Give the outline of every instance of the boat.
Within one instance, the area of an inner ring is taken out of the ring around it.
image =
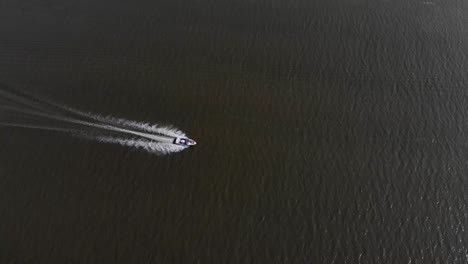
[[[177,145],[188,146],[193,146],[197,144],[194,140],[187,138],[178,137],[174,139],[173,143]]]

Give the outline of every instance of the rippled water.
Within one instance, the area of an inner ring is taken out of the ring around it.
[[[150,1],[143,3],[100,1],[52,1],[29,3],[7,0],[0,4],[0,80],[27,85],[27,90],[82,110],[153,123],[175,125],[198,141],[197,147],[174,155],[159,157],[141,151],[69,137],[61,133],[43,132],[14,128],[0,128],[0,260],[6,263],[467,263],[468,167],[465,161],[468,154],[467,30],[466,5],[463,1],[282,1]]]

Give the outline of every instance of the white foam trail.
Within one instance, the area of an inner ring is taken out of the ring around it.
[[[146,132],[158,134],[163,135],[167,135],[173,137],[186,137],[186,134],[176,128],[168,126],[152,125],[148,123],[138,122],[132,121],[125,119],[108,116],[102,116],[94,114],[88,113],[82,113],[87,115],[88,117],[98,121],[110,123],[114,125],[123,126],[129,128],[141,130]],[[73,112],[78,113],[77,110]]]
[[[157,142],[148,140],[132,138],[125,138],[105,136],[98,136],[94,137],[100,142],[105,143],[110,143],[119,144],[124,146],[140,148],[144,149],[149,152],[160,155],[164,155],[172,153],[179,152],[187,148],[183,146],[166,143]]]
[[[138,122],[125,119],[121,118],[117,118],[110,116],[105,116],[87,112],[84,112],[71,107],[54,102],[44,98],[38,99],[42,102],[61,109],[73,114],[100,122],[105,123],[116,126],[121,126],[129,128],[136,129],[143,131],[148,132],[155,134],[166,135],[172,137],[186,137],[185,133],[178,129],[170,126],[166,126],[154,125],[148,123],[142,122]],[[26,99],[29,103],[37,105],[33,102]],[[17,96],[9,94],[11,96]]]
[[[75,114],[92,119],[93,120],[112,125],[125,127],[155,134],[164,135],[172,137],[186,137],[186,134],[176,128],[168,126],[152,125],[148,123],[140,122],[133,121],[121,118],[117,118],[110,116],[104,116],[96,114],[84,112],[68,107],[58,105],[54,105]]]
[[[102,143],[111,143],[118,144],[123,146],[140,148],[152,153],[159,155],[166,155],[172,153],[179,152],[185,149],[187,147],[166,143],[162,143],[148,140],[133,138],[127,138],[106,136],[90,134],[85,132],[81,130],[55,127],[47,126],[33,125],[14,123],[4,123],[0,122],[0,126],[17,127],[22,128],[44,130],[61,132],[70,133],[75,136],[88,139],[95,140]]]
[[[81,111],[52,101],[47,99],[34,96],[37,101],[17,95],[11,92],[0,89],[0,94],[12,101],[43,112],[52,113],[57,116],[66,117],[63,113],[58,113],[43,104],[46,104],[73,114],[111,125],[112,126],[121,126],[146,132],[163,136],[167,136],[175,138],[178,137],[187,137],[185,133],[178,129],[170,126],[155,125],[143,122],[137,122],[121,118],[117,118],[110,116],[105,116]]]
[[[165,143],[172,143],[174,140],[174,138],[168,136],[156,135],[124,129],[108,125],[102,124],[93,123],[63,116],[56,115],[23,109],[15,107],[9,106],[0,106],[0,108],[3,108],[23,113],[35,116],[38,116],[65,122],[97,128],[106,130],[128,134],[139,136],[152,140]]]
[[[96,140],[103,143],[112,143],[130,147],[140,148],[155,154],[162,155],[182,151],[187,147],[173,144],[174,139],[178,137],[186,137],[182,131],[171,127],[165,126],[154,125],[107,116],[100,115],[84,112],[59,104],[43,99],[33,99],[24,97],[8,91],[3,91],[0,87],[0,96],[13,103],[16,106],[10,106],[4,104],[0,105],[0,109],[21,113],[26,115],[48,119],[75,125],[79,125],[79,129],[56,126],[47,126],[23,123],[3,122],[0,121],[0,126],[4,126],[46,130],[70,133],[72,135]],[[127,136],[117,137],[105,133],[105,131],[116,132]]]

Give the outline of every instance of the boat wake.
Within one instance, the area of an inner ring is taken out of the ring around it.
[[[116,144],[128,147],[142,149],[148,152],[160,155],[165,155],[181,151],[192,145],[197,144],[193,140],[186,138],[185,133],[171,126],[165,126],[133,121],[125,119],[95,114],[81,111],[52,101],[27,94],[23,94],[16,91],[12,91],[6,87],[0,87],[0,126],[61,132],[77,137],[98,141],[96,142]]]

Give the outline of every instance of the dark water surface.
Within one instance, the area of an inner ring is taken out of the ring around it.
[[[0,0],[0,81],[27,85],[28,90],[83,110],[156,123],[174,124],[199,142],[197,147],[177,154],[161,157],[116,145],[101,144],[59,133],[0,127],[0,263],[468,263],[468,26],[466,1],[374,0],[261,1],[249,0],[150,1],[137,3],[126,1],[26,1]]]

